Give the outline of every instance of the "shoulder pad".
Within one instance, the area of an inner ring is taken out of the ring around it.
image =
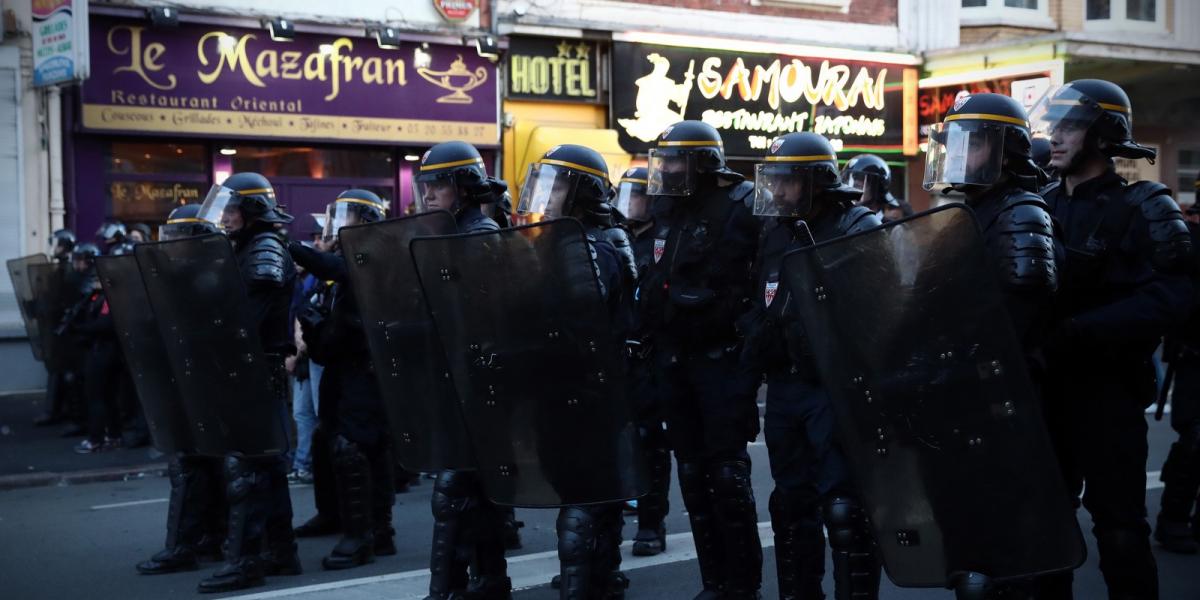
[[[1126,198],[1132,202],[1137,202],[1147,226],[1147,232],[1152,248],[1151,260],[1154,267],[1162,271],[1172,272],[1186,267],[1186,263],[1193,250],[1191,236],[1181,210],[1169,194],[1170,190],[1160,183],[1154,182],[1137,182],[1131,186]]]
[[[1039,195],[1044,198],[1049,195],[1057,193],[1061,185],[1061,179],[1054,179],[1048,183],[1039,190]]]
[[[855,205],[850,207],[842,216],[838,228],[842,233],[842,235],[850,235],[871,229],[882,225],[882,221],[875,212],[864,206]]]
[[[1044,200],[1036,194],[1022,190],[1015,190],[1004,199],[1004,205],[993,221],[996,238],[992,249],[1000,263],[1001,283],[1011,288],[1042,290],[1050,294],[1058,287],[1054,224]]]
[[[290,256],[282,239],[275,232],[264,232],[254,236],[247,245],[242,270],[243,277],[248,281],[256,281],[274,284],[282,284],[286,281],[289,271],[293,268]]]
[[[749,208],[753,208],[754,188],[754,184],[748,181],[743,181],[735,185],[730,186],[729,194],[729,198],[736,203],[739,202],[744,204]]]

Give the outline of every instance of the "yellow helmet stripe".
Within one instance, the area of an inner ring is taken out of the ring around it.
[[[602,171],[576,163],[551,159],[544,159],[538,162],[541,164],[559,166],[580,171],[603,178],[607,178],[607,174]]]
[[[662,141],[658,142],[658,147],[678,147],[691,146],[689,147],[703,146],[722,147],[722,141],[696,140],[683,140],[681,141]]]
[[[1029,129],[1029,125],[1027,121],[1019,118],[1002,115],[983,113],[962,113],[945,117],[944,121],[949,122],[959,120],[980,120],[997,121],[1021,126]]]
[[[367,200],[352,198],[339,198],[335,199],[335,203],[349,203],[365,205],[384,211],[385,210],[383,206],[377,203]]]
[[[237,194],[241,195],[264,194],[274,196],[274,192],[272,188],[254,188],[256,189],[238,190],[234,190]]]
[[[823,154],[819,155],[782,155],[766,156],[764,159],[765,162],[806,162],[829,161],[836,161],[836,156],[832,154]]]
[[[1110,103],[1097,102],[1096,104],[1102,108],[1125,113],[1131,113],[1131,108],[1123,105]],[[1083,103],[1076,99],[1055,99],[1050,101],[1050,104],[1055,105],[1082,105]]]
[[[449,168],[474,164],[483,164],[482,158],[472,158],[455,161],[424,165],[420,165],[420,171],[426,171],[438,169]]]
[[[619,183],[628,183],[641,184],[645,185],[649,183],[646,179],[628,178],[622,178]]]
[[[204,219],[198,218],[178,218],[174,219],[168,219],[165,224],[195,223],[201,223],[208,222]]]

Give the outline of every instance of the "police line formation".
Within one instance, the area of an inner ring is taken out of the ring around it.
[[[1200,478],[1199,362],[1194,348],[1192,227],[1160,182],[1126,182],[1114,172],[1112,157],[1153,159],[1154,151],[1133,141],[1131,103],[1118,85],[1081,79],[1054,91],[1031,113],[1006,95],[963,95],[929,134],[925,188],[962,192],[966,199],[914,215],[889,193],[889,167],[875,155],[854,156],[841,171],[831,142],[813,132],[791,133],[774,140],[750,181],[726,166],[720,135],[701,121],[683,121],[662,131],[643,168],[629,169],[614,187],[600,153],[571,143],[554,147],[529,168],[516,211],[541,220],[510,227],[507,184],[487,176],[478,150],[463,142],[442,143],[423,155],[415,179],[416,214],[388,219],[384,203],[371,191],[348,189],[329,204],[318,248],[285,237],[290,221],[263,175],[238,172],[213,188],[202,204],[177,207],[152,243],[131,245],[107,229],[108,253],[57,233],[54,263],[40,255],[9,262],[36,351],[54,370],[79,369],[90,403],[128,369],[156,447],[171,456],[166,548],[136,568],[145,575],[195,569],[199,560],[224,560],[198,590],[223,593],[301,571],[294,536],[341,532],[323,567],[347,569],[396,552],[391,524],[394,465],[435,474],[429,598],[509,598],[504,549],[518,542],[511,507],[556,508],[561,598],[621,598],[629,583],[619,570],[623,500],[639,499],[634,555],[663,552],[672,451],[698,557],[700,599],[760,597],[762,555],[747,445],[761,432],[755,393],[766,382],[765,437],[774,485],[769,502],[781,599],[823,598],[826,545],[832,553],[834,598],[875,599],[883,566],[897,585],[953,589],[958,598],[1072,598],[1072,572],[1086,557],[1074,510],[1081,503],[1090,513],[1110,599],[1157,599],[1158,583],[1144,503],[1147,428],[1143,411],[1156,397],[1151,355],[1165,335],[1178,379],[1172,418],[1182,437],[1171,449],[1156,539],[1173,551],[1195,552],[1200,525],[1189,524]],[[313,453],[329,463],[317,482],[318,516],[294,531],[284,455],[289,451],[285,359],[300,343],[324,369]],[[298,265],[329,285],[297,315],[297,337],[289,313]],[[78,367],[64,365],[60,337],[108,327]],[[112,425],[94,422],[86,450],[104,444]],[[1039,165],[1031,131],[1045,133]]]

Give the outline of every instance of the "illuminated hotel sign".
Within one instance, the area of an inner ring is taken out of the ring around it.
[[[721,131],[728,156],[761,157],[775,137],[791,132],[814,131],[830,138],[841,151],[916,154],[916,69],[903,65],[819,57],[778,55],[616,42],[613,49],[612,112],[622,147],[633,153],[644,153],[661,131],[677,121],[688,119],[705,121]]]
[[[595,102],[599,100],[597,69],[598,62],[596,42],[578,39],[514,37],[510,39],[508,54],[508,98],[542,100]]]
[[[498,141],[496,67],[466,47],[402,42],[400,49],[382,49],[371,39],[300,34],[291,42],[274,42],[265,31],[186,24],[176,28],[152,28],[145,22],[93,16],[90,37],[92,67],[95,74],[82,89],[82,125],[89,130],[293,139],[318,139],[386,143],[434,143],[458,138],[475,144],[494,145]]]

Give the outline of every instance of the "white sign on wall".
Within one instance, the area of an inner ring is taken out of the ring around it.
[[[88,0],[32,0],[32,33],[34,64],[33,86],[47,86],[72,81],[86,79],[89,71],[88,34]]]

